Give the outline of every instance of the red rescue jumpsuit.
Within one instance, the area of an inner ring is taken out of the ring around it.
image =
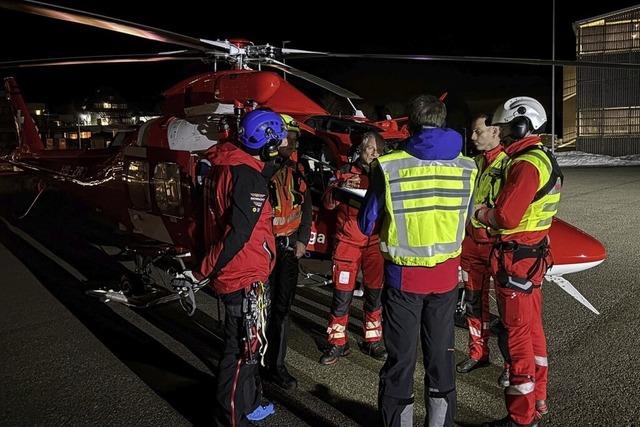
[[[519,424],[528,425],[534,421],[536,414],[536,400],[546,400],[548,363],[546,342],[542,319],[542,295],[540,287],[546,272],[546,266],[551,264],[550,257],[530,274],[530,270],[536,261],[533,257],[513,261],[512,253],[504,252],[502,267],[496,250],[491,258],[491,269],[496,285],[496,297],[503,324],[507,328],[508,340],[507,345],[511,361],[510,368],[510,386],[505,389],[505,397],[508,413],[512,420]],[[511,166],[503,188],[498,198],[494,209],[483,208],[476,212],[476,216],[481,222],[498,229],[512,229],[517,227],[536,194],[540,180],[538,169],[529,162],[519,161]],[[549,229],[539,231],[527,231],[499,236],[502,242],[510,242],[522,245],[535,245],[546,239]],[[497,284],[499,280],[497,276],[502,268],[509,276],[526,277],[530,275],[530,280],[534,286],[531,293],[520,292]],[[541,143],[539,136],[528,136],[504,148],[511,159],[527,148]]]
[[[368,188],[368,175],[359,163],[355,162],[344,166],[337,171],[323,197],[323,203],[326,209],[338,209],[337,214],[336,246],[333,257],[333,281],[335,286],[327,332],[329,345],[344,346],[348,340],[347,334],[350,305],[359,269],[362,268],[364,289],[364,306],[365,318],[363,324],[364,342],[375,342],[382,340],[381,311],[381,292],[383,281],[383,271],[384,261],[379,248],[379,239],[377,235],[369,237],[363,234],[358,227],[357,218],[360,202],[355,200],[346,192],[339,189],[347,180],[356,177],[360,178],[359,188],[364,189]]]

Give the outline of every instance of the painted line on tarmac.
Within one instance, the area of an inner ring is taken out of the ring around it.
[[[53,261],[81,282],[87,281],[87,277],[86,277],[71,265],[56,255],[24,231],[14,226],[8,221],[4,217],[0,217],[0,219],[5,225],[7,229],[45,256]]]
[[[163,346],[170,352],[189,364],[196,369],[209,375],[211,371],[191,349],[177,338],[166,332],[127,306],[115,302],[107,304],[112,311],[133,326],[139,329]],[[222,340],[223,338],[209,331],[216,339]],[[181,310],[177,307],[176,310]]]

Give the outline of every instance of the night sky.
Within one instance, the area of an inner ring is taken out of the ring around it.
[[[243,37],[258,43],[280,44],[284,40],[291,40],[287,47],[314,50],[340,52],[498,56],[550,59],[552,47],[552,2],[483,2],[467,5],[460,2],[424,3],[425,12],[419,13],[407,3],[389,2],[387,6],[360,9],[357,13],[344,11],[344,2],[306,2],[304,8],[311,12],[303,13],[298,2],[261,2],[259,7],[236,1],[228,3],[184,0],[162,7],[151,1],[59,1],[55,3],[168,30],[187,35],[212,39]],[[402,63],[383,61],[307,59],[291,61],[292,65],[344,86],[361,95],[373,104],[404,103],[411,96],[421,92],[440,93],[449,92],[449,109],[484,110],[497,99],[518,95],[530,95],[539,98],[548,109],[550,105],[551,67],[513,66],[486,64]],[[60,67],[32,70],[0,70],[0,76],[15,75],[29,101],[46,102],[52,107],[91,95],[98,87],[112,87],[132,103],[148,106],[159,100],[160,93],[181,79],[207,69],[202,63],[125,64]],[[69,56],[157,52],[171,50],[177,47],[88,27],[0,9],[2,43],[0,60]],[[556,0],[556,59],[575,60],[575,38],[571,24],[578,20],[635,5],[630,1],[601,2],[594,6],[571,7],[569,1]],[[562,77],[558,72],[557,87],[561,93]],[[364,4],[352,2],[350,9]]]

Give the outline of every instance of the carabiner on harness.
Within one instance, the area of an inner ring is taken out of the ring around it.
[[[243,339],[244,343],[244,359],[247,364],[257,364],[259,359],[261,365],[264,366],[264,359],[268,346],[268,341],[266,337],[267,316],[269,305],[268,286],[264,283],[259,281],[252,284],[249,288],[244,291],[244,296],[242,306],[242,311],[245,336]]]

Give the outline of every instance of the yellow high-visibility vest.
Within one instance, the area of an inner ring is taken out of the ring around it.
[[[550,228],[553,218],[557,212],[561,194],[561,178],[558,177],[555,184],[547,194],[536,200],[531,203],[525,212],[518,226],[512,229],[503,229],[497,230],[497,234],[505,235],[530,231],[541,231]],[[539,174],[539,181],[537,189],[539,191],[546,185],[552,175],[553,167],[551,161],[541,148],[528,151],[523,154],[518,155],[510,159],[506,167],[506,180],[508,181],[508,175],[511,167],[516,163],[521,161],[525,161],[535,166]]]
[[[478,155],[475,159],[479,172],[477,177],[474,195],[474,206],[484,204],[491,208],[493,207],[503,184],[505,169],[508,163],[508,157],[505,152],[500,152],[487,168],[483,170],[485,158],[482,154]],[[479,222],[476,218],[471,217],[471,225],[476,228],[486,228],[486,225]]]
[[[401,150],[397,150],[377,159],[384,176],[386,189],[385,196],[385,204],[386,212],[380,234],[381,250],[385,258],[398,265],[432,267],[449,259],[457,257],[460,253],[469,206],[475,183],[477,169],[473,159],[460,155],[452,160],[420,160]]]

